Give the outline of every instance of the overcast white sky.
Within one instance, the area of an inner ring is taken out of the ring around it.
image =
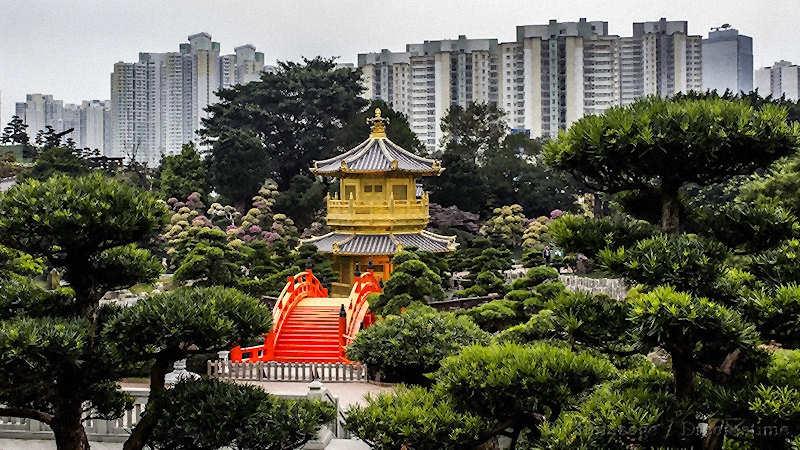
[[[454,38],[461,34],[476,38],[497,38],[502,41],[514,40],[516,25],[545,23],[550,19],[572,21],[581,18],[608,21],[611,34],[630,35],[633,21],[656,20],[664,16],[671,20],[689,20],[689,33],[706,35],[708,27],[728,23],[754,38],[754,63],[757,68],[783,58],[800,64],[800,0],[484,0],[437,0],[405,1],[383,0],[94,0],[0,0],[0,89],[2,93],[2,124],[13,114],[14,102],[24,100],[25,93],[48,93],[68,102],[109,98],[109,75],[116,61],[136,61],[139,51],[175,51],[190,33],[205,31],[222,44],[222,53],[230,53],[235,46],[249,42],[265,53],[267,62],[319,55],[340,56],[342,62],[355,62],[357,53],[388,48],[400,52],[406,43],[431,39]]]

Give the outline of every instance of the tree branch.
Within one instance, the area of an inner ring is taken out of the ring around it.
[[[39,421],[48,425],[51,425],[54,419],[53,415],[33,409],[27,408],[4,407],[0,407],[0,416],[6,416],[31,419]]]

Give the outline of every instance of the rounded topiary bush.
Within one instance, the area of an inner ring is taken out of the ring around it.
[[[494,300],[466,310],[461,314],[469,317],[482,329],[491,332],[497,332],[519,323],[523,320],[520,303],[510,300],[499,299],[501,300]]]
[[[347,349],[348,358],[366,364],[373,376],[379,376],[382,381],[426,384],[430,381],[423,375],[437,369],[442,359],[457,352],[466,345],[487,343],[490,336],[467,317],[459,317],[451,313],[440,313],[427,306],[412,305],[399,315],[390,315],[368,328],[359,332],[352,344]]]

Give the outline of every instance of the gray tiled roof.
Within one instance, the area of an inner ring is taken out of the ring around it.
[[[326,175],[338,174],[343,172],[354,173],[384,172],[395,171],[433,175],[437,175],[442,171],[438,161],[418,156],[402,148],[387,138],[375,138],[371,137],[352,149],[332,158],[315,162],[312,171],[317,174]]]
[[[303,243],[315,245],[320,252],[347,255],[392,255],[398,251],[398,244],[404,248],[413,247],[423,251],[438,253],[454,251],[456,245],[454,237],[443,236],[426,231],[415,233],[365,234],[332,233],[303,240]]]

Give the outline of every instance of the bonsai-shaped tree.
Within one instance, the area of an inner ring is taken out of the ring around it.
[[[585,116],[545,147],[545,154],[548,162],[571,173],[579,180],[595,190],[610,193],[637,191],[659,196],[661,209],[661,229],[666,232],[677,232],[681,227],[681,212],[678,195],[681,187],[688,183],[706,185],[724,180],[733,175],[746,175],[796,151],[800,143],[800,125],[787,123],[787,108],[768,103],[756,108],[742,100],[704,99],[683,98],[671,100],[649,97],[629,106],[609,108],[604,114]]]
[[[155,279],[162,266],[147,250],[137,245],[149,242],[165,224],[166,209],[162,201],[131,186],[96,174],[79,178],[55,176],[44,182],[32,180],[16,186],[0,197],[0,242],[17,253],[13,260],[20,270],[26,264],[24,254],[39,258],[49,267],[59,269],[70,287],[46,292],[22,276],[23,270],[9,271],[14,281],[0,283],[0,304],[4,305],[0,319],[0,397],[0,415],[39,420],[52,428],[58,450],[83,450],[89,448],[83,424],[87,419],[115,419],[121,417],[131,400],[117,388],[117,381],[128,374],[132,364],[151,366],[151,390],[156,395],[163,386],[163,375],[174,361],[192,353],[223,349],[240,340],[252,340],[269,328],[269,310],[255,300],[234,291],[214,289],[199,291],[177,291],[143,300],[135,306],[123,310],[110,306],[99,307],[104,292]],[[141,449],[149,426],[146,419],[127,444],[125,449]]]

